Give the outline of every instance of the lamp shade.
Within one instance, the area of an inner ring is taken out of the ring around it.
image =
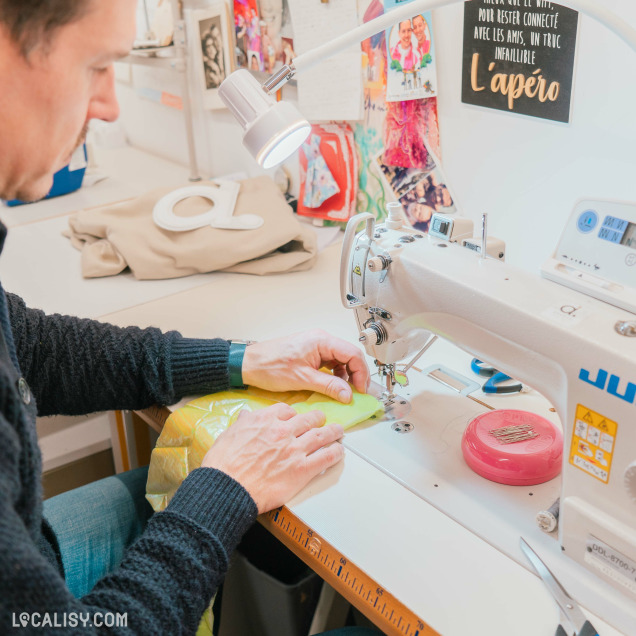
[[[302,144],[310,133],[311,127],[309,123],[292,104],[285,102],[278,102],[265,92],[257,80],[246,69],[240,69],[231,74],[224,80],[219,89],[220,97],[233,114],[244,130],[243,143],[259,164],[265,168],[270,168],[280,163],[293,154]]]

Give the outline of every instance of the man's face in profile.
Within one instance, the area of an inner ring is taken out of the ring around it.
[[[51,188],[54,173],[68,164],[75,148],[82,143],[90,120],[95,118],[114,122],[119,112],[114,90],[113,62],[128,53],[135,36],[136,0],[82,0],[90,5],[78,19],[52,32],[48,41],[37,45],[26,57],[5,29],[0,29],[0,77],[3,86],[2,113],[0,120],[0,138],[3,142],[0,157],[0,197],[7,199],[37,200],[45,196]]]

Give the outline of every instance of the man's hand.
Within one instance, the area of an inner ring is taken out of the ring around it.
[[[343,447],[335,441],[342,437],[344,431],[340,425],[334,424],[323,426],[326,417],[319,410],[298,415],[290,405],[281,403],[253,412],[241,411],[235,423],[219,436],[203,459],[202,467],[217,468],[236,480],[250,493],[258,508],[259,514],[285,504],[314,477],[340,460],[344,453]]]
[[[347,381],[351,382],[358,391],[365,393],[370,381],[369,371],[362,352],[358,347],[320,330],[312,330],[282,338],[256,343],[246,348],[243,361],[242,376],[245,384],[272,391],[305,390],[317,391],[347,404],[353,396]],[[333,370],[333,375],[318,371],[322,366]]]

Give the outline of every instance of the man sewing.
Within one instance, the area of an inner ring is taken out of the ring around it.
[[[299,415],[283,403],[254,413],[243,412],[233,426],[207,451],[202,466],[189,475],[166,510],[151,517],[143,534],[145,472],[141,469],[56,497],[42,504],[41,465],[35,426],[36,415],[73,414],[174,403],[184,395],[210,393],[245,383],[271,390],[312,389],[348,403],[352,392],[345,379],[364,392],[370,377],[361,352],[354,346],[318,331],[245,347],[219,339],[188,339],[173,331],[163,334],[156,329],[118,328],[107,324],[58,315],[47,316],[0,288],[0,609],[0,633],[5,633],[33,614],[56,616],[58,634],[79,625],[89,631],[93,617],[114,613],[127,615],[127,626],[112,630],[136,634],[194,634],[202,615],[227,571],[229,556],[258,514],[283,504],[315,476],[342,459],[341,427],[327,424],[317,411]],[[90,119],[115,120],[118,114],[112,62],[127,54],[134,39],[136,0],[0,0],[0,76],[3,88],[0,123],[0,197],[36,201],[49,191],[54,173],[68,163],[74,149],[83,142]],[[334,375],[319,372],[321,366],[333,368]],[[0,249],[7,229],[0,224]]]

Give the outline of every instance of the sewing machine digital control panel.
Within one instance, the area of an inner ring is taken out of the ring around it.
[[[546,262],[542,268],[543,276],[630,311],[636,313],[636,203],[629,203],[605,200],[586,200],[578,201],[570,216],[553,257]]]

